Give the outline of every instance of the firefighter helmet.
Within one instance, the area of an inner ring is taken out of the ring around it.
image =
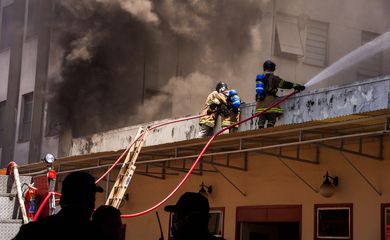
[[[222,82],[218,82],[218,84],[216,86],[216,91],[220,93],[223,92],[228,89],[228,85],[226,83]]]
[[[274,72],[276,67],[276,64],[270,60],[268,60],[264,62],[263,65],[263,70],[265,71]]]

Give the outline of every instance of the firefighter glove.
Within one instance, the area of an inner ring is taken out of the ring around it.
[[[293,86],[294,90],[295,90],[299,92],[303,91],[304,89],[305,91],[305,86],[304,85],[296,84],[295,86],[294,84],[294,88]]]

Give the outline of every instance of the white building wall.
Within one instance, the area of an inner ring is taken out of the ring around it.
[[[18,114],[17,120],[16,139],[14,155],[14,160],[19,164],[23,164],[28,163],[29,142],[19,142],[18,139],[19,134],[21,118],[22,105],[23,101],[23,95],[34,91],[35,79],[36,72],[37,52],[37,38],[32,38],[31,40],[24,42],[23,50],[22,65],[20,87],[18,109],[19,109]]]
[[[275,6],[274,13],[282,13],[298,17],[298,25],[300,32],[302,44],[304,47],[305,39],[305,28],[308,20],[314,20],[329,23],[328,64],[329,65],[361,45],[361,32],[364,30],[379,33],[383,33],[389,30],[390,20],[385,9],[389,9],[388,2],[381,0],[375,0],[368,2],[364,0],[328,1],[323,1],[317,0],[313,1],[303,0],[275,0]],[[293,60],[276,56],[272,52],[272,56],[261,55],[261,60],[272,57],[277,64],[277,74],[286,79],[295,82],[304,83],[308,81],[323,69],[322,67],[311,66],[302,62],[305,57],[298,57],[297,60]],[[340,75],[337,80],[336,84],[340,84],[343,80],[357,78],[356,66],[345,73]],[[385,72],[388,73],[390,67],[389,59],[385,57]],[[272,39],[273,44],[275,44],[273,35],[263,36]],[[271,45],[264,45],[263,48],[275,48]],[[275,28],[274,24],[269,26]],[[274,4],[271,0],[269,4]],[[264,41],[263,44],[270,43]]]

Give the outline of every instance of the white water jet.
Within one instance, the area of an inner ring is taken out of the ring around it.
[[[304,85],[308,87],[313,85],[321,81],[329,78],[335,75],[346,68],[351,66],[382,51],[390,48],[390,32],[386,32],[375,39],[363,45],[349,53],[333,63],[311,79],[311,80]]]

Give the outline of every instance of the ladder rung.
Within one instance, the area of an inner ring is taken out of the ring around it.
[[[136,136],[136,140],[133,146],[129,151],[123,164],[120,170],[116,181],[113,188],[107,201],[108,205],[115,206],[113,207],[118,207],[123,198],[123,196],[129,184],[134,173],[136,168],[135,163],[137,159],[148,132],[148,129],[140,128]],[[139,135],[143,134],[143,136]]]

